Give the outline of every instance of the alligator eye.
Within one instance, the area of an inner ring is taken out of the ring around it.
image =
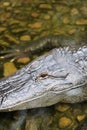
[[[36,80],[39,79],[43,79],[47,77],[48,75],[48,73],[46,71],[45,73],[41,73],[36,79]]]
[[[46,78],[44,77],[48,76],[48,73],[42,73],[39,77]]]

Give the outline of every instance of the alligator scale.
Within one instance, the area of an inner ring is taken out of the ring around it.
[[[8,77],[4,78],[0,80],[0,111],[11,111],[25,109],[50,106],[57,103],[58,102],[63,102],[72,103],[81,102],[87,100],[87,46],[83,46],[75,48],[73,48],[65,46],[66,47],[60,47],[52,50],[46,54],[36,59],[20,70],[14,74]],[[55,39],[54,43],[55,45],[55,41],[58,42]],[[49,41],[48,38],[46,42]],[[56,48],[57,47],[57,44],[56,44]]]

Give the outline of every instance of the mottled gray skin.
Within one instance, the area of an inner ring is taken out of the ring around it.
[[[87,100],[87,46],[80,49],[76,50],[70,50],[70,48],[64,47],[66,48],[62,48],[54,49],[47,54],[44,55],[40,57],[33,61],[23,68],[13,75],[4,79],[0,80],[0,103],[1,101],[0,107],[0,111],[10,111],[26,109],[41,107],[44,107],[52,105],[58,102],[62,102],[71,103],[81,102]]]

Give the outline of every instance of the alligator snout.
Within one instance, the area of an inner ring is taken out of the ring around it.
[[[71,103],[80,102],[86,100],[87,100],[87,47],[84,48],[84,47],[79,50],[75,51],[71,50],[68,48],[62,48],[54,49],[47,54],[44,55],[40,57],[33,61],[23,68],[14,74],[9,77],[5,78],[0,81],[0,100],[1,104],[0,107],[0,111],[9,111],[25,109],[40,107],[43,107],[52,105],[58,102],[66,102]]]

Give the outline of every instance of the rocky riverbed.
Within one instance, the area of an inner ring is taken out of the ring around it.
[[[50,34],[61,34],[79,38],[81,37],[83,38],[87,37],[87,1],[85,0],[79,0],[75,1],[71,0],[70,1],[66,0],[34,0],[35,1],[27,0],[5,0],[1,0],[0,3],[0,51],[7,51],[7,49],[11,49],[10,50],[15,48],[20,47],[25,44],[27,44],[27,45],[33,41],[40,38],[41,37],[46,36]],[[40,108],[31,110],[27,110],[8,113],[0,113],[0,130],[75,130],[77,126],[79,126],[82,121],[87,117],[87,102],[83,103],[77,104],[70,105],[72,104],[62,104],[60,103],[50,107],[44,108]],[[33,59],[35,59],[38,55],[38,54],[31,57],[22,57],[24,58],[19,57],[18,59],[13,62],[13,59],[6,59],[4,60],[0,59],[0,73],[1,71],[0,77],[7,76],[15,72]]]

